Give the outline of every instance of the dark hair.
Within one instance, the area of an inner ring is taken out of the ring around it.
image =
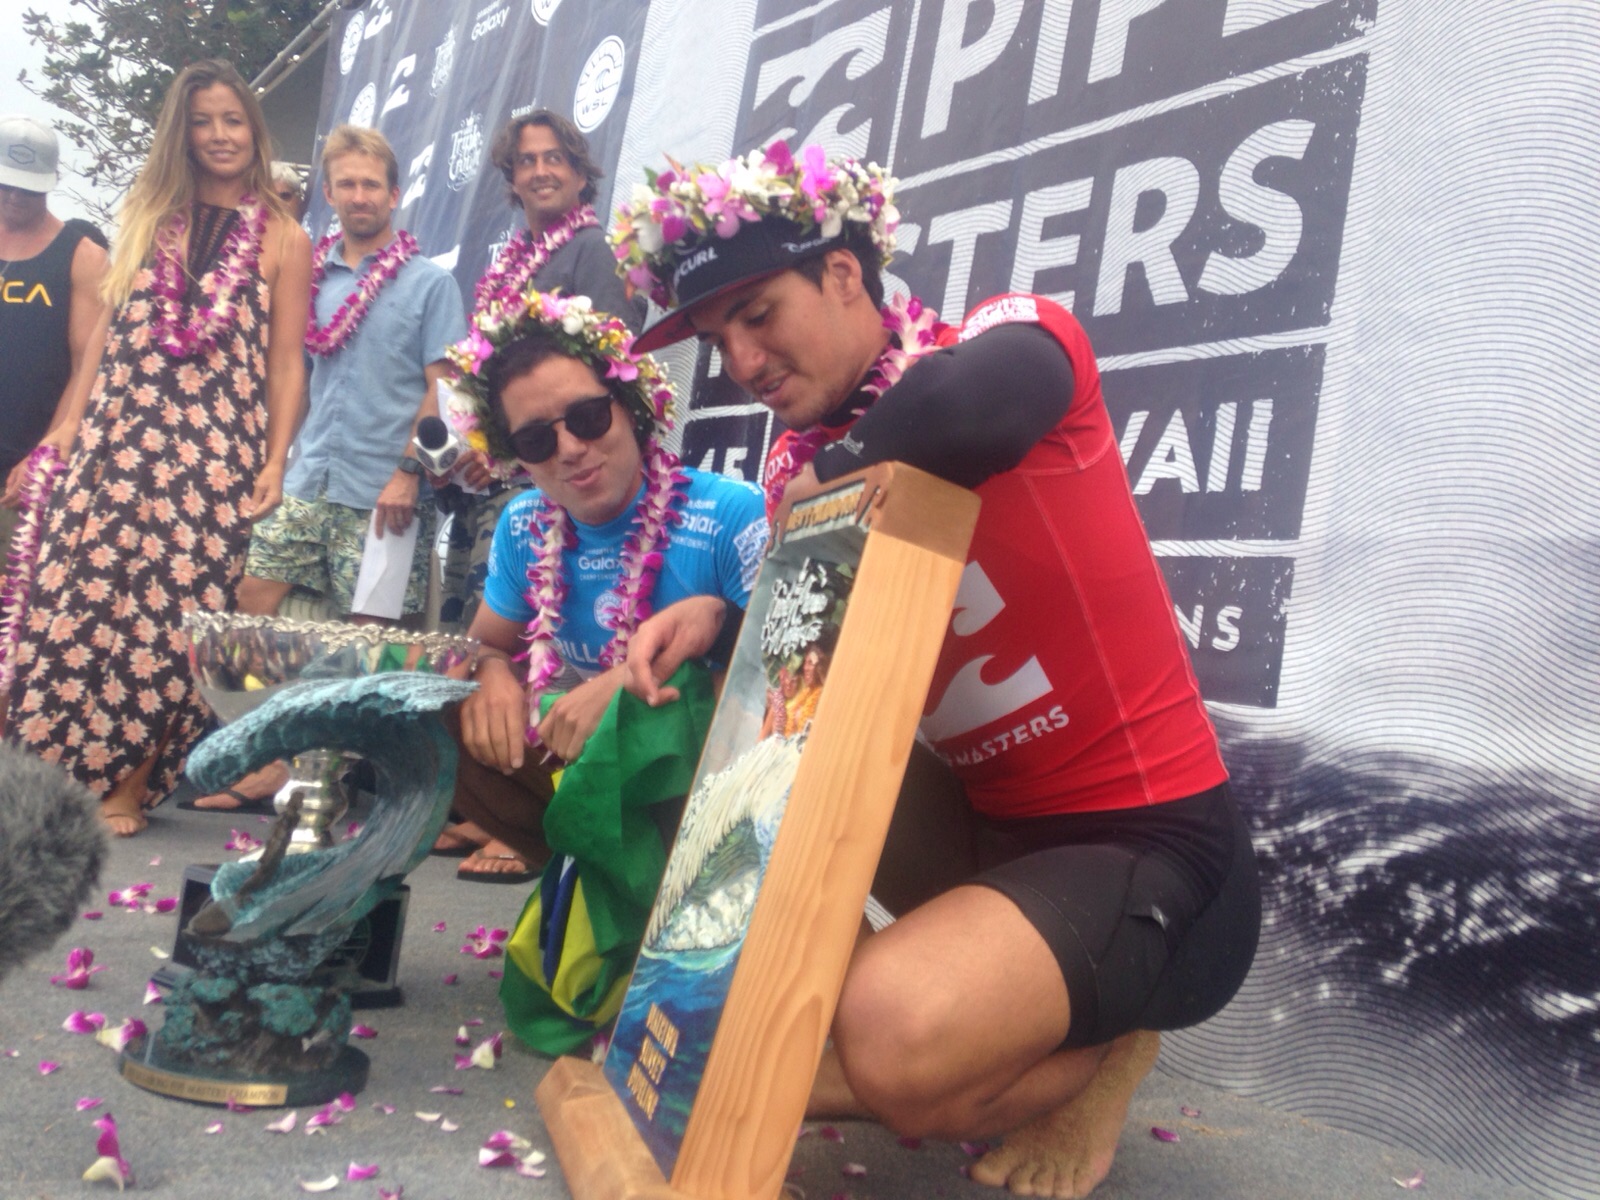
[[[596,183],[605,174],[591,157],[587,140],[583,134],[569,119],[554,111],[541,108],[512,119],[496,134],[491,151],[491,160],[500,171],[508,186],[507,193],[510,206],[521,209],[521,200],[510,187],[514,176],[514,161],[517,154],[522,130],[530,126],[542,126],[550,129],[574,170],[586,179],[579,196],[580,203],[592,203],[597,193]]]
[[[573,358],[594,370],[593,365],[579,356],[571,354],[556,338],[553,332],[543,327],[535,326],[497,350],[487,361],[483,369],[489,417],[500,440],[509,445],[511,432],[503,406],[503,390],[509,384],[534,370],[552,357]],[[642,453],[654,429],[653,422],[642,410],[636,398],[621,392],[608,380],[601,378],[602,382],[611,396],[622,405],[631,422],[635,439]]]
[[[865,230],[851,229],[846,235],[842,248],[852,253],[860,264],[863,287],[875,307],[882,308],[885,293],[880,262],[880,253]],[[820,290],[825,270],[825,251],[803,260],[792,268]]]

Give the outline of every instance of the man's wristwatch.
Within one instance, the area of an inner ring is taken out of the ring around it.
[[[424,472],[423,466],[418,459],[408,456],[402,456],[399,461],[397,467],[399,471],[414,477],[420,477]]]

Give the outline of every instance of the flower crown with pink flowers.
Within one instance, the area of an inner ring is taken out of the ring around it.
[[[486,365],[494,354],[538,326],[553,338],[563,352],[588,364],[626,406],[634,409],[653,425],[658,438],[672,426],[673,395],[663,366],[648,355],[631,351],[632,333],[619,318],[595,311],[588,296],[566,296],[529,289],[512,305],[498,299],[474,314],[469,335],[446,349],[460,375],[452,382],[448,403],[450,421],[471,445],[488,455],[493,472],[504,479],[521,470],[500,423],[491,420]]]
[[[647,292],[660,307],[671,308],[676,301],[671,282],[679,264],[710,241],[733,238],[744,224],[775,216],[792,222],[804,232],[817,231],[824,239],[839,236],[847,223],[865,228],[886,266],[893,252],[899,215],[892,201],[896,180],[877,165],[846,157],[830,159],[819,144],[804,146],[797,159],[781,139],[766,148],[730,158],[718,167],[696,164],[686,167],[670,159],[668,171],[645,170],[648,183],[635,187],[630,201],[618,207],[610,237],[620,270],[633,288]]]

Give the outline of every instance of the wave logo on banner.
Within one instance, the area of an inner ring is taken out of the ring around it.
[[[350,124],[359,127],[372,127],[376,104],[376,85],[369,82],[358,94],[351,108],[348,119]]]
[[[348,75],[352,70],[361,45],[365,23],[365,15],[357,11],[351,18],[340,47],[339,60],[341,75]]]
[[[460,191],[477,175],[483,154],[484,144],[482,113],[472,112],[465,117],[452,133],[448,169],[448,186],[453,191]]]
[[[626,47],[620,38],[613,35],[605,38],[590,55],[580,75],[574,97],[574,121],[584,133],[593,132],[609,114],[621,87],[625,69]]]
[[[456,37],[453,27],[435,48],[433,69],[430,78],[430,94],[436,99],[448,84],[454,64]]]
[[[531,9],[533,18],[541,25],[547,25],[559,6],[561,0],[531,0]]]

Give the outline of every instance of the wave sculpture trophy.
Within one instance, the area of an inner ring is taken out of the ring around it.
[[[276,759],[292,759],[294,776],[276,797],[278,816],[258,860],[223,864],[212,879],[210,898],[185,927],[197,966],[168,995],[162,1028],[130,1044],[122,1058],[123,1075],[141,1087],[190,1100],[260,1106],[319,1104],[365,1085],[368,1057],[350,1045],[352,972],[337,953],[361,921],[422,861],[446,820],[455,778],[456,748],[439,718],[440,709],[463,698],[476,686],[442,676],[476,654],[471,640],[368,626],[321,624],[201,613],[189,622],[192,664],[206,700],[229,723],[204,742],[189,759],[188,775],[201,790],[217,790]],[[378,778],[373,810],[357,835],[336,844],[325,834],[345,803],[339,783],[328,778],[330,765],[351,756],[366,757]],[[316,835],[291,846],[311,807],[320,809]]]

